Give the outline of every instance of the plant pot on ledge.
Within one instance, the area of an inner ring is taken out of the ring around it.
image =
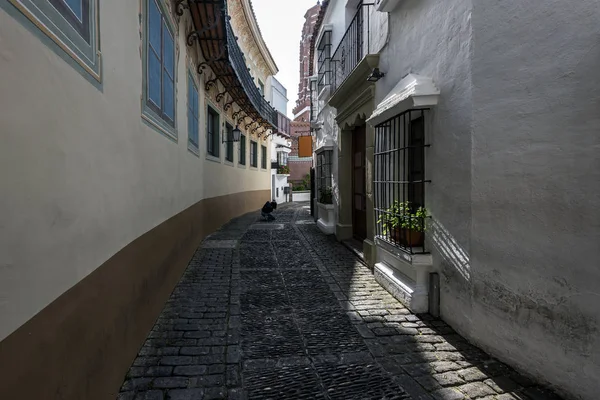
[[[380,216],[377,222],[383,225],[383,234],[388,236],[393,242],[406,247],[422,247],[424,244],[424,235],[425,227],[424,220],[427,216],[427,210],[423,207],[414,208],[409,201],[401,202],[396,201],[386,210]]]
[[[393,227],[390,225],[388,225],[388,231],[390,234],[390,238],[395,242],[407,247],[422,247],[424,242],[424,233],[419,231],[398,227]]]

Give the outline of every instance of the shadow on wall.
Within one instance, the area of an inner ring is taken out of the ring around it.
[[[457,272],[467,283],[471,281],[471,272],[470,257],[468,253],[462,248],[458,242],[446,228],[437,219],[432,219],[429,228],[432,247],[437,250],[444,260],[446,265],[447,265]]]

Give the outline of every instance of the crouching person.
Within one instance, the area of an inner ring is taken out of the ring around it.
[[[272,214],[272,212],[276,209],[277,205],[277,204],[274,200],[271,202],[266,202],[262,209],[261,210],[261,216],[266,220],[268,221],[275,220],[275,218]]]

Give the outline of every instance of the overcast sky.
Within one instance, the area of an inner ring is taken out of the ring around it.
[[[291,119],[297,97],[299,78],[299,45],[306,11],[318,2],[316,0],[252,0],[252,2],[263,37],[280,71],[275,77],[287,88],[287,96],[289,100],[287,114]]]

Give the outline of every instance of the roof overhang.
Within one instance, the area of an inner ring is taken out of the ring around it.
[[[375,126],[380,124],[407,110],[421,108],[429,108],[438,104],[440,91],[435,85],[431,78],[415,74],[408,74],[405,78],[401,79],[398,83],[386,96],[378,105],[367,121],[370,125]]]

